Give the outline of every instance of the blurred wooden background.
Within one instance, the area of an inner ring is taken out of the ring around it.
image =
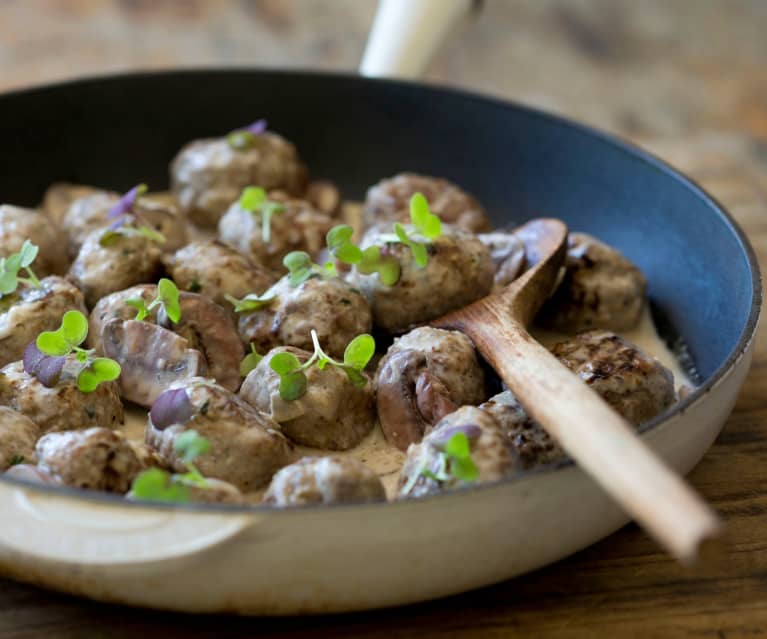
[[[767,264],[767,0],[488,0],[477,19],[452,39],[433,64],[427,80],[493,94],[554,111],[633,139],[694,176],[729,208],[751,237],[763,265]],[[160,636],[171,638],[269,636],[468,637],[767,637],[767,347],[762,326],[752,371],[728,426],[690,479],[728,522],[732,547],[723,566],[706,576],[687,572],[671,562],[637,528],[630,526],[600,544],[533,575],[445,601],[391,611],[306,620],[267,620],[195,619],[91,604],[0,580],[0,638],[7,639]],[[365,0],[0,0],[0,90],[82,75],[133,69],[218,65],[253,65],[355,70],[376,5]]]

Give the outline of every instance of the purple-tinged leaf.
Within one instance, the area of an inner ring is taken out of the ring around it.
[[[108,217],[112,219],[123,216],[130,212],[135,204],[137,198],[145,193],[147,189],[146,184],[138,184],[131,189],[120,198],[116,204],[109,210]]]
[[[38,348],[34,340],[24,349],[23,360],[24,368],[27,373],[35,377],[46,387],[51,388],[56,385],[60,377],[66,358],[62,356],[49,356],[41,352]]]
[[[246,129],[248,131],[254,135],[259,135],[265,132],[267,128],[267,121],[262,118],[249,125]]]
[[[184,388],[166,390],[156,399],[150,410],[150,418],[153,425],[157,430],[163,430],[168,427],[175,424],[185,424],[191,419],[195,411],[187,392]]]

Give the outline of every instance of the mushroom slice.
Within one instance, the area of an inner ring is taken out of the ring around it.
[[[239,365],[245,354],[239,335],[228,312],[204,296],[192,293],[181,293],[179,299],[181,310],[181,321],[172,325],[172,330],[187,339],[190,347],[200,350],[207,364],[210,376],[226,389],[235,392],[239,389],[242,380],[239,370]],[[165,326],[168,321],[161,312],[158,321]]]
[[[388,441],[404,452],[411,443],[420,442],[426,432],[443,417],[457,408],[444,384],[427,369],[427,357],[423,352],[407,349],[391,355],[383,365],[377,376],[377,410],[382,429]]]
[[[194,377],[207,375],[207,367],[205,359],[199,351],[188,348],[188,341],[171,331],[145,321],[111,319],[103,326],[101,338],[105,355],[119,362],[122,370],[119,380],[121,394],[123,398],[148,407],[171,383]]]

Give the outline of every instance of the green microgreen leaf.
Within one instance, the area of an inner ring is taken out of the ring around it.
[[[37,337],[36,344],[39,350],[46,355],[53,356],[63,356],[69,354],[72,350],[72,345],[61,335],[59,331],[47,331],[42,333]]]
[[[395,223],[394,228],[396,234],[400,241],[411,249],[412,252],[417,265],[422,268],[426,266],[428,262],[428,253],[425,245],[410,238],[404,226],[399,223]]]
[[[440,218],[430,212],[428,201],[422,193],[417,192],[411,197],[410,204],[410,209],[411,221],[418,233],[431,240],[441,236],[441,222]]]
[[[309,255],[302,251],[294,251],[287,254],[283,259],[283,263],[290,273],[289,282],[292,287],[297,287],[314,274],[314,265]]]
[[[121,372],[121,366],[115,361],[108,358],[94,358],[88,362],[78,375],[77,380],[78,389],[82,392],[87,393],[95,391],[99,384],[113,381],[118,378]]]
[[[329,251],[337,260],[350,265],[357,264],[362,260],[363,256],[362,250],[352,242],[353,230],[351,226],[347,225],[337,225],[330,230],[326,237],[326,241]]]
[[[401,274],[401,270],[399,262],[394,256],[388,255],[382,255],[380,247],[374,245],[367,248],[363,251],[361,260],[357,265],[358,271],[362,274],[369,274],[378,273],[380,282],[387,286],[393,286],[399,279]]]
[[[301,364],[297,357],[293,354],[288,352],[280,352],[270,359],[270,366],[274,372],[281,376],[292,372],[301,369]]]
[[[292,401],[300,398],[306,393],[308,382],[305,374],[301,371],[295,371],[281,375],[280,378],[279,390],[281,398],[287,401]]]
[[[363,370],[367,365],[375,352],[375,341],[373,337],[367,334],[363,334],[354,338],[347,346],[344,353],[344,363],[346,366],[359,371]]]
[[[227,135],[227,142],[234,150],[245,150],[252,147],[255,141],[255,135],[247,130],[238,130],[232,132]]]
[[[254,293],[250,294],[239,300],[232,296],[225,294],[225,298],[234,306],[234,311],[238,313],[243,312],[251,312],[260,310],[270,305],[273,301],[277,299],[276,295],[267,292],[261,295],[258,295]]]
[[[181,310],[179,300],[179,290],[173,281],[163,277],[158,283],[157,288],[158,291],[156,300],[151,303],[149,308],[158,301],[164,309],[166,314],[171,321],[175,323],[179,322],[181,318]]]
[[[99,239],[99,244],[101,247],[108,248],[117,244],[122,238],[135,237],[143,237],[160,244],[165,244],[167,240],[163,234],[155,229],[147,225],[133,226],[128,224],[124,224],[116,228],[107,228],[101,235]]]
[[[136,298],[130,298],[125,300],[125,304],[138,310],[135,320],[142,321],[147,318],[150,312],[143,298],[138,297]]]
[[[68,311],[63,316],[59,332],[62,337],[73,346],[78,346],[84,342],[88,333],[88,320],[80,311]]]
[[[196,430],[191,429],[184,432],[177,437],[174,443],[174,450],[188,466],[192,464],[197,458],[210,450],[211,446],[210,442],[204,437],[200,435]]]
[[[149,226],[141,225],[136,229],[139,234],[157,243],[161,244],[165,244],[167,240],[164,234]],[[129,229],[132,227],[123,227]]]
[[[25,240],[19,253],[19,258],[20,266],[25,268],[31,265],[37,257],[39,250],[37,246],[33,244],[28,240]]]
[[[244,357],[240,364],[240,373],[243,378],[247,377],[250,372],[257,367],[257,366],[264,357],[257,352],[254,344],[250,343],[251,352]]]
[[[166,471],[156,468],[150,468],[140,473],[132,482],[131,493],[135,498],[148,501],[171,502],[187,502],[190,498],[189,488],[177,480]]]
[[[0,296],[9,294],[15,292],[18,287],[19,282],[23,282],[35,288],[41,288],[41,283],[31,268],[31,265],[37,257],[39,250],[37,246],[33,244],[28,240],[25,240],[22,245],[18,253],[12,254],[4,258],[0,259]],[[19,272],[23,267],[28,277],[24,278],[19,277]]]
[[[479,470],[472,458],[470,441],[466,433],[459,431],[452,435],[440,448],[440,466],[436,473],[427,468],[421,470],[420,475],[430,478],[436,481],[445,482],[455,479],[460,481],[469,482],[476,481],[479,477]]]
[[[271,237],[271,219],[274,215],[285,211],[285,206],[281,203],[269,200],[265,191],[262,187],[250,186],[244,189],[239,200],[239,205],[242,209],[258,216],[262,227],[262,241],[269,244]]]
[[[251,212],[258,210],[263,202],[266,200],[266,192],[262,187],[250,186],[243,189],[239,202],[239,206],[244,210]]]

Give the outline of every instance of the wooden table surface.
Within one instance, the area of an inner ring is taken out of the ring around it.
[[[96,604],[0,580],[0,639],[127,637],[230,638],[252,636],[313,637],[608,637],[767,637],[767,345],[762,324],[751,373],[724,432],[689,479],[727,521],[731,544],[723,565],[703,575],[677,567],[635,525],[556,565],[499,585],[441,601],[393,610],[322,618],[265,620],[212,617],[196,618]],[[497,94],[556,111],[629,137],[691,174],[725,204],[747,231],[764,267],[767,263],[767,2],[584,0],[488,0],[483,14],[437,58],[428,79]],[[331,0],[196,1],[0,0],[0,89],[88,73],[125,69],[210,64],[257,64],[352,69],[359,58],[375,5],[371,1]]]

